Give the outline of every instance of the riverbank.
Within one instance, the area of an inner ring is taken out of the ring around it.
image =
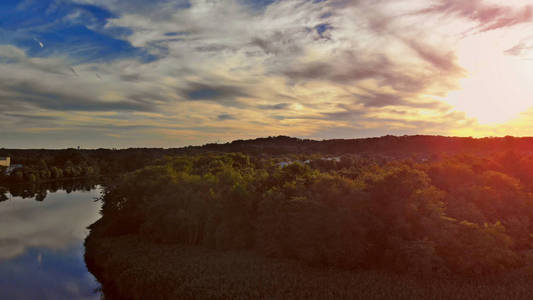
[[[295,260],[266,258],[256,254],[252,251],[218,251],[196,246],[170,245],[149,243],[132,234],[118,237],[100,237],[94,229],[86,240],[86,261],[89,269],[102,284],[107,299],[308,299],[492,299],[533,299],[533,292],[530,288],[531,280],[514,276],[489,280],[451,280],[439,279],[427,280],[376,271],[351,271],[311,267]]]

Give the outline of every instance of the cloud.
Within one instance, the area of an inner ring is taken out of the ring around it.
[[[284,110],[289,108],[291,104],[289,103],[277,103],[279,104],[263,105],[259,105],[258,108],[265,110]]]
[[[458,0],[440,0],[436,2],[438,3],[417,12],[420,14],[439,14],[457,16],[477,22],[476,31],[483,32],[514,26],[519,24],[530,23],[533,19],[533,6],[527,5],[521,7],[517,9],[511,6],[507,6],[498,4],[490,4],[485,0],[472,0],[468,1]]]
[[[48,0],[38,2],[39,12],[31,6],[20,8],[22,16],[10,7],[10,18],[31,21],[32,26],[17,22],[0,24],[0,110],[6,118],[0,118],[0,132],[18,146],[25,136],[36,141],[35,131],[49,139],[76,140],[76,133],[83,133],[89,145],[108,147],[110,142],[121,145],[154,145],[177,146],[208,141],[281,134],[307,136],[324,128],[358,128],[356,134],[412,127],[416,118],[421,122],[440,120],[446,127],[466,126],[469,117],[451,114],[454,109],[441,100],[468,74],[459,63],[456,43],[462,38],[454,34],[472,28],[472,21],[479,34],[496,28],[510,29],[529,20],[526,7],[514,7],[475,1],[367,0],[348,1],[344,0],[319,1],[179,0],[132,1],[118,0],[67,0],[60,2]],[[512,55],[525,54],[525,43],[507,51]],[[457,27],[451,34],[446,34],[442,27]],[[40,115],[48,119],[27,121],[30,117]],[[436,16],[445,17],[447,22],[438,25]],[[44,43],[44,49],[34,39]]]
[[[464,71],[457,63],[457,58],[454,52],[450,50],[442,54],[436,47],[421,43],[417,40],[412,38],[410,39],[404,39],[405,44],[411,48],[417,55],[438,70],[449,73],[454,74],[460,74]]]
[[[236,120],[238,119],[234,116],[230,114],[221,114],[217,116],[217,120],[222,121],[232,120]]]
[[[399,106],[417,108],[422,108],[436,110],[442,109],[447,110],[450,108],[447,105],[439,101],[412,101],[406,98],[409,96],[398,94],[391,94],[381,93],[373,91],[368,91],[368,94],[354,94],[354,96],[357,100],[357,103],[361,103],[366,107],[376,107]],[[413,97],[417,97],[414,94]]]
[[[234,106],[238,106],[242,105],[238,98],[247,97],[248,95],[244,89],[244,88],[235,86],[223,85],[211,85],[200,83],[190,83],[187,87],[180,91],[184,99],[190,101],[211,101],[217,103],[221,103],[227,105]]]
[[[526,39],[519,42],[519,43],[505,51],[505,54],[513,56],[523,56],[527,54],[533,50],[533,44],[531,39]]]
[[[27,121],[34,121],[45,120],[49,121],[52,120],[56,120],[57,118],[53,116],[37,115],[20,114],[16,113],[2,113],[4,116],[9,117],[20,119],[23,119]]]
[[[14,82],[10,81],[0,82],[0,88],[3,92],[0,96],[0,106],[4,105],[8,106],[10,103],[15,102],[19,105],[22,104],[29,104],[36,107],[57,111],[117,111],[121,110],[134,111],[151,111],[153,107],[145,103],[133,101],[98,101],[80,94],[75,94],[63,92],[50,91],[49,89],[34,82],[28,81],[20,81]]]

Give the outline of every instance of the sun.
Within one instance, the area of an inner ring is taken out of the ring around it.
[[[462,111],[466,113],[468,117],[475,118],[481,125],[485,124],[492,125],[505,123],[517,118],[523,112],[533,106],[533,99],[530,94],[525,91],[522,85],[516,82],[521,78],[514,78],[510,73],[503,76],[498,76],[487,78],[482,76],[465,79],[460,90],[450,93],[447,101],[453,104],[455,110]]]
[[[524,112],[533,107],[533,61],[526,56],[529,54],[517,56],[508,54],[507,50],[521,40],[515,37],[496,32],[495,33],[483,34],[461,41],[457,52],[459,63],[466,70],[467,76],[459,81],[460,88],[449,93],[444,100],[452,105],[456,110],[465,112],[467,116],[475,119],[481,124],[493,125],[506,123],[519,117]]]

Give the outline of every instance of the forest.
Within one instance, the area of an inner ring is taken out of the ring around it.
[[[345,154],[334,158],[320,154],[273,156],[209,152],[168,157],[154,164],[126,174],[107,188],[103,198],[103,218],[91,226],[93,235],[104,237],[136,236],[147,243],[193,245],[219,250],[251,250],[265,257],[288,258],[304,262],[311,266],[347,269],[383,270],[394,273],[441,277],[452,276],[473,277],[517,271],[533,274],[533,155],[518,155],[512,151],[503,151],[484,156],[464,154],[444,155],[428,160],[370,158],[355,154]]]

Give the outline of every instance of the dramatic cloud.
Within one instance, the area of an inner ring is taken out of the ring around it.
[[[360,137],[385,133],[427,133],[456,134],[462,130],[469,134],[477,127],[475,105],[495,115],[499,112],[498,101],[482,103],[486,88],[466,84],[464,79],[487,74],[477,66],[494,65],[494,57],[501,59],[509,75],[518,68],[528,68],[524,59],[519,66],[515,58],[526,59],[530,48],[527,32],[533,18],[527,1],[513,0],[500,5],[494,1],[346,0],[313,1],[299,0],[269,1],[243,0],[158,0],[154,1],[96,0],[27,0],[0,5],[0,62],[0,133],[4,146],[32,146],[61,147],[79,145],[90,147],[159,146],[178,146],[278,134],[323,138],[326,132],[338,137]],[[512,87],[490,83],[484,85],[499,90],[492,95],[509,94]],[[529,94],[525,93],[517,99],[509,119],[528,107],[518,106]],[[495,35],[504,32],[506,41]],[[520,88],[526,83],[514,81]],[[497,41],[502,49],[492,47]],[[471,45],[484,45],[480,50]],[[482,56],[486,61],[475,63]]]

